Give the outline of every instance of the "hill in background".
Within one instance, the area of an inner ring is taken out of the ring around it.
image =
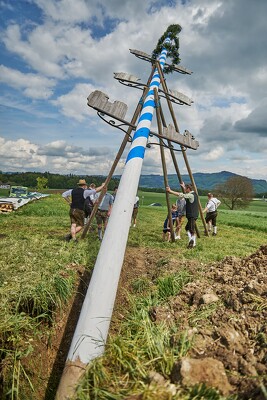
[[[75,187],[79,179],[85,179],[89,183],[95,183],[98,187],[107,177],[100,175],[76,175],[72,174],[64,175],[47,172],[0,172],[0,185],[15,185],[26,186],[32,188],[36,188],[38,176],[47,178],[47,188],[52,189],[67,189]],[[202,173],[198,172],[193,174],[196,185],[199,191],[214,191],[217,184],[223,183],[231,177],[236,176],[241,176],[227,171],[223,171],[216,173]],[[162,175],[149,174],[151,175],[141,175],[139,185],[139,187],[148,189],[164,189],[164,179]],[[267,181],[262,179],[251,179],[253,186],[255,195],[267,195]],[[181,189],[176,174],[169,174],[168,179],[169,185],[174,189]],[[109,188],[111,191],[116,186],[118,186],[121,175],[114,175],[110,181]],[[189,175],[182,175],[182,178],[185,183],[190,182]]]
[[[196,185],[198,189],[208,190],[213,191],[217,184],[225,183],[230,177],[237,176],[241,176],[227,171],[223,171],[216,173],[195,173],[193,174]],[[164,179],[162,175],[141,175],[139,186],[146,188],[164,188]],[[266,193],[267,191],[267,181],[262,179],[251,179],[253,186],[255,194]],[[180,188],[179,182],[176,174],[169,174],[168,179],[169,185],[173,188]],[[189,175],[182,175],[182,178],[185,183],[190,182]]]

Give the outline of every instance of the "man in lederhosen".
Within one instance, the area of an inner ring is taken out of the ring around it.
[[[180,197],[185,198],[186,202],[186,213],[187,223],[185,227],[189,240],[187,248],[192,248],[196,246],[196,221],[198,217],[199,213],[198,206],[198,195],[194,192],[191,184],[185,184],[182,181],[181,186],[184,190],[185,193],[181,192],[177,192],[170,189],[170,187],[166,187],[166,191]]]

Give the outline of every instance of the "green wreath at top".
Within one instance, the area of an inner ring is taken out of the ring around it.
[[[178,53],[179,45],[179,40],[177,36],[180,32],[182,29],[180,25],[178,24],[173,24],[169,26],[165,32],[158,41],[157,46],[153,51],[152,54],[152,58],[156,60],[161,53],[163,48],[166,48],[167,52],[167,57],[171,58],[172,61],[170,65],[164,67],[163,72],[166,74],[170,73],[174,70],[174,66],[180,63],[179,52]],[[164,43],[164,42],[167,37],[172,41],[169,43]]]

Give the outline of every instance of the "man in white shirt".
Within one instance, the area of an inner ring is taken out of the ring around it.
[[[214,197],[212,193],[208,193],[208,200],[205,207],[202,213],[207,212],[205,220],[207,224],[208,228],[208,231],[211,232],[213,227],[213,236],[217,236],[217,227],[216,223],[217,215],[217,209],[221,203],[216,197]]]
[[[86,197],[84,204],[84,208],[85,216],[84,224],[87,224],[89,218],[93,210],[94,204],[96,202],[96,198],[97,194],[95,190],[96,189],[96,185],[93,183],[91,183],[88,189],[92,191],[92,192],[93,193]]]
[[[94,204],[97,198],[97,197],[96,193],[94,193],[90,195],[90,198],[93,204]],[[90,190],[94,190],[96,189],[96,185],[93,183],[91,183],[88,189]]]
[[[104,190],[105,194],[102,200],[98,205],[98,209],[96,213],[96,218],[98,229],[98,237],[100,241],[102,241],[103,235],[106,229],[108,221],[109,216],[110,216],[114,200],[113,196],[109,193],[108,193],[106,187]],[[98,200],[97,194],[95,197],[97,202]]]

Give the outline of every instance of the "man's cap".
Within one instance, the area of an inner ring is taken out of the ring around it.
[[[86,179],[80,179],[78,183],[79,186],[87,185],[87,184],[85,180]]]

